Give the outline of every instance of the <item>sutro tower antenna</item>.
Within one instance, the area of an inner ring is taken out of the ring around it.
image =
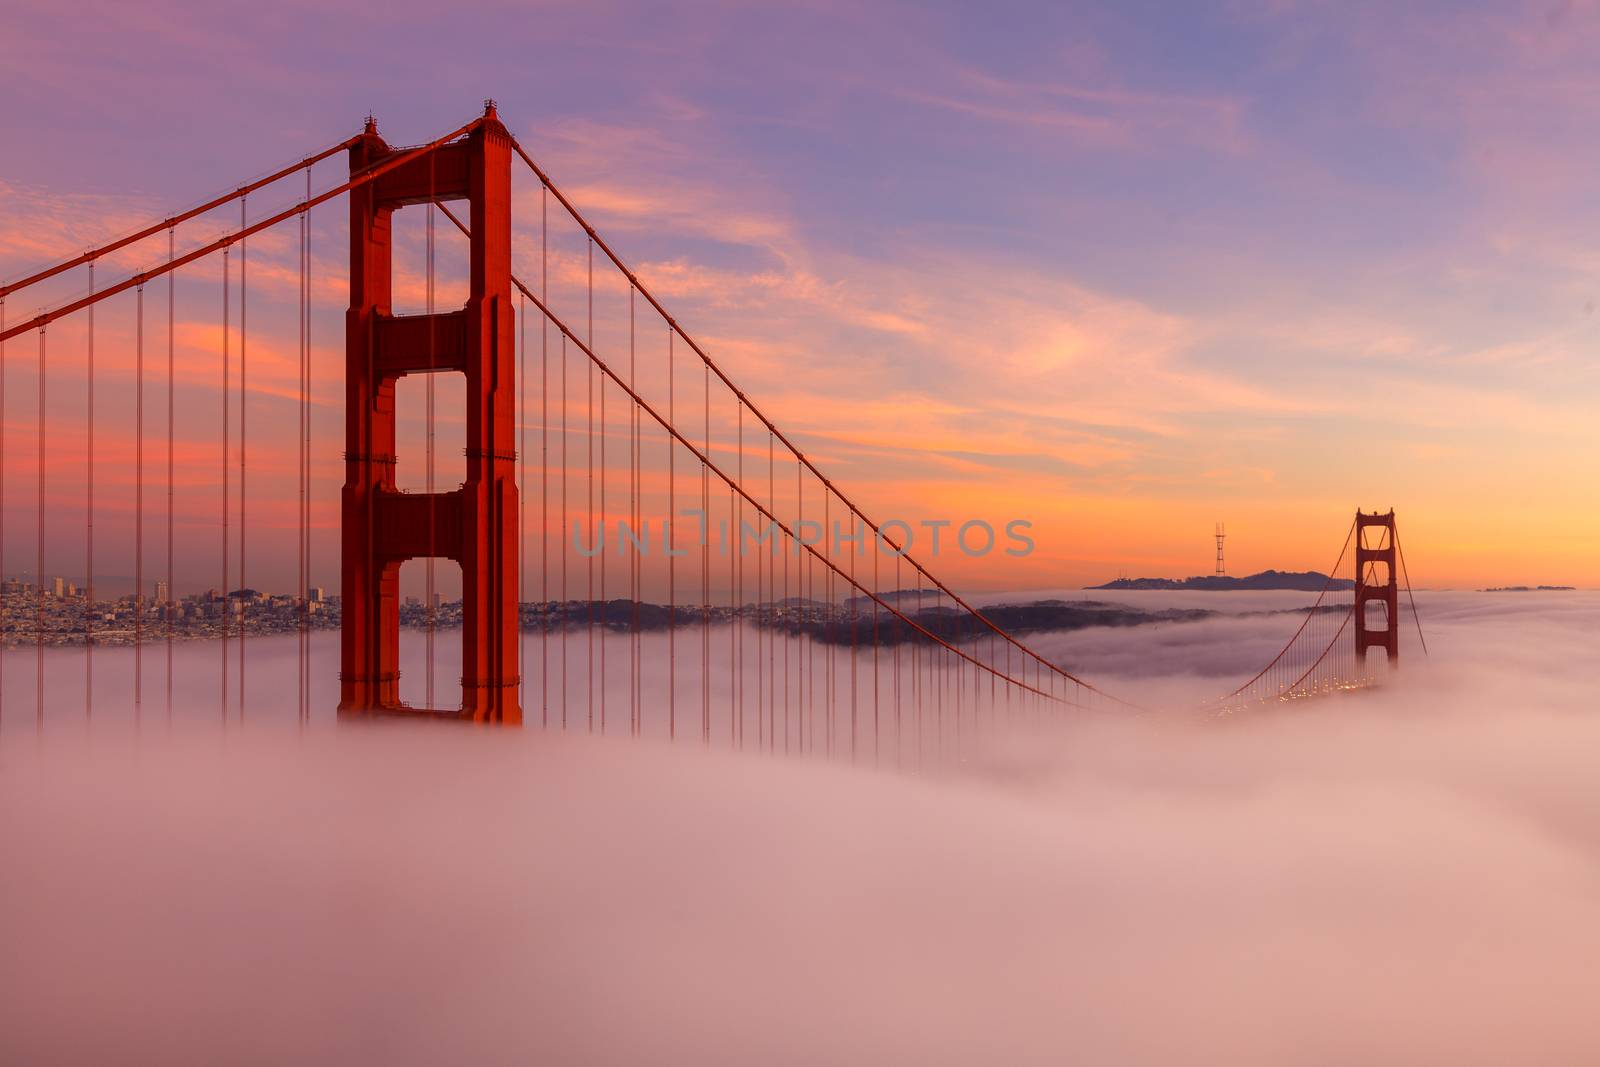
[[[1222,576],[1226,575],[1224,556],[1225,529],[1223,523],[1219,522],[1216,525],[1216,576]]]

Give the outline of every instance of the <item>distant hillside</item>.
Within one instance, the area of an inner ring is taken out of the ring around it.
[[[1285,572],[1267,570],[1247,577],[1218,576],[1212,575],[1190,577],[1182,580],[1161,578],[1118,579],[1101,585],[1086,587],[1097,590],[1176,590],[1209,591],[1282,590],[1320,592],[1328,582],[1328,576],[1318,572]],[[1351,589],[1355,585],[1352,579],[1335,579],[1332,584],[1333,589]]]

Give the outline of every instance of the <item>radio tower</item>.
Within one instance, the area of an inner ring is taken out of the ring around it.
[[[1225,531],[1223,523],[1219,522],[1216,526],[1216,575],[1220,577],[1226,574],[1224,559],[1224,551]]]

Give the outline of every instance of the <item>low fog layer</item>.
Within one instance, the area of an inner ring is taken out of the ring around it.
[[[1285,712],[1207,724],[1188,717],[1098,718],[991,738],[964,762],[917,774],[581,735],[408,726],[201,729],[195,716],[133,737],[103,708],[91,730],[56,706],[42,745],[10,721],[20,713],[11,669],[0,771],[0,1062],[748,1064],[1475,1064],[1596,1062],[1600,1035],[1591,1022],[1593,960],[1600,956],[1600,797],[1593,770],[1600,734],[1592,680],[1600,594],[1433,594],[1421,603],[1432,655],[1424,661],[1408,631],[1403,670],[1381,690],[1297,704]],[[1292,627],[1288,616],[1248,615],[1193,624],[1044,636],[1037,642],[1115,688],[1146,696],[1210,690],[1259,666]]]

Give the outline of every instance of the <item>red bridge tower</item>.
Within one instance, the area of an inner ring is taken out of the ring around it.
[[[490,102],[483,120],[465,137],[399,165],[350,193],[350,305],[347,315],[347,413],[346,480],[342,493],[341,713],[409,710],[399,701],[398,626],[399,568],[404,560],[432,555],[458,561],[463,579],[461,708],[439,712],[480,721],[520,723],[517,487],[515,481],[515,340],[510,267],[511,141]],[[399,207],[453,199],[470,202],[470,289],[464,309],[430,315],[395,316],[392,312],[391,216]],[[395,386],[403,374],[461,371],[466,377],[466,481],[454,492],[402,493],[395,488]],[[349,151],[352,176],[394,155],[370,120],[363,136]]]
[[[1398,661],[1398,586],[1397,582],[1395,514],[1392,508],[1388,513],[1357,513],[1355,535],[1355,596],[1354,600],[1355,650],[1364,663],[1368,648],[1379,647],[1385,648],[1389,663]],[[1365,605],[1375,601],[1383,605],[1386,625],[1382,630],[1369,627]],[[1375,531],[1373,542],[1369,544],[1367,530]]]

